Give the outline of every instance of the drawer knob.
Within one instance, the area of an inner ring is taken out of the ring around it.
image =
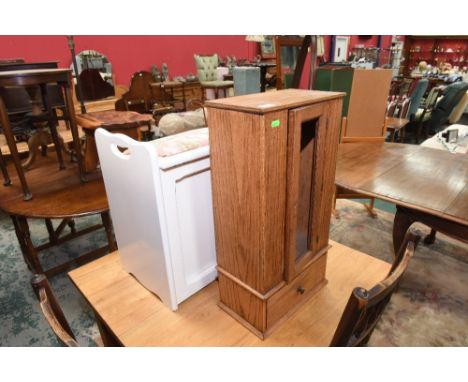
[[[302,286],[299,286],[297,290],[298,293],[303,294],[304,294],[305,290]]]

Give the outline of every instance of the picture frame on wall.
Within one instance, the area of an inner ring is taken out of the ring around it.
[[[262,59],[272,59],[276,57],[275,44],[274,36],[272,35],[266,35],[263,42],[260,43],[261,51],[261,55]]]

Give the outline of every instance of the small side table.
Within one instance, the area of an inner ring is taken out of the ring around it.
[[[136,140],[140,140],[138,128],[147,125],[149,130],[151,127],[152,116],[148,114],[142,114],[130,111],[103,111],[76,115],[76,118],[79,125],[81,126],[86,137],[86,145],[84,157],[84,166],[86,171],[91,171],[97,168],[98,162],[98,157],[94,134],[96,129],[101,127],[114,133],[122,133]]]
[[[73,143],[78,163],[80,178],[82,182],[86,181],[84,165],[81,154],[81,150],[75,116],[73,101],[71,93],[71,71],[68,69],[38,69],[34,70],[21,70],[0,72],[0,89],[7,87],[21,86],[34,93],[39,87],[41,91],[42,104],[41,107],[45,108],[45,112],[56,148],[60,164],[60,169],[64,168],[59,139],[57,135],[56,123],[59,119],[68,121],[73,139]],[[31,200],[32,194],[28,186],[20,159],[5,103],[0,93],[0,120],[3,130],[19,180],[22,186],[24,200]],[[50,103],[47,84],[56,84],[63,90],[65,101],[65,107],[63,115],[59,118],[54,114]]]
[[[87,182],[80,182],[78,175],[77,163],[73,163],[62,171],[54,171],[55,163],[50,157],[38,157],[39,165],[34,167],[28,174],[29,181],[35,192],[34,198],[27,203],[23,201],[22,189],[16,176],[12,176],[12,185],[8,187],[0,187],[0,210],[10,215],[24,260],[33,273],[44,273],[50,277],[62,272],[72,265],[88,261],[108,252],[117,249],[113,235],[108,203],[103,180],[99,172],[90,174]],[[77,258],[72,259],[48,269],[44,269],[40,259],[40,255],[42,251],[102,228],[106,232],[107,244]],[[44,221],[49,235],[49,241],[38,246],[33,240],[28,221],[32,219]],[[74,220],[91,215],[101,215],[102,224],[97,224],[80,229],[75,228]],[[62,221],[54,227],[51,219],[58,219]]]

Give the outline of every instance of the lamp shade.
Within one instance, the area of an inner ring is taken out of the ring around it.
[[[247,35],[246,37],[246,41],[259,42],[264,42],[265,40],[265,39],[264,35]]]

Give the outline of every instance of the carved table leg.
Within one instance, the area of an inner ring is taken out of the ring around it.
[[[115,243],[112,229],[112,225],[110,217],[109,211],[105,211],[107,212],[102,212],[101,215],[102,220],[106,233],[109,247],[109,251],[112,252],[117,250],[117,247]]]
[[[47,115],[47,119],[50,133],[55,147],[56,153],[58,160],[60,170],[65,169],[64,159],[63,159],[61,143],[58,136],[57,128],[58,124],[54,118],[55,115],[50,104],[49,96],[46,84],[41,84],[40,88],[43,102]]]
[[[26,218],[21,216],[12,216],[13,221],[18,240],[20,244],[23,255],[28,265],[34,273],[44,273],[43,269],[39,261],[38,253],[31,240],[29,226]]]
[[[437,231],[435,229],[431,229],[431,231],[429,235],[428,235],[424,238],[424,242],[426,245],[430,245],[434,243],[435,241]]]
[[[372,218],[377,218],[377,214],[374,209],[375,199],[376,198],[370,198],[370,200],[369,205],[366,204],[364,205],[368,212]]]
[[[393,243],[395,252],[396,254],[404,238],[406,232],[411,225],[415,222],[419,222],[431,228],[431,232],[427,238],[427,242],[430,243],[432,239],[435,239],[436,232],[440,232],[457,239],[468,244],[468,225],[444,218],[433,215],[429,213],[416,210],[405,207],[397,206],[397,212],[395,216],[393,231]]]
[[[55,243],[57,240],[57,236],[54,229],[51,219],[45,219],[45,222],[46,226],[49,236],[49,240],[51,243]]]
[[[76,232],[75,223],[74,219],[69,219],[67,223],[71,231],[71,233],[75,234]]]
[[[410,227],[415,221],[415,220],[410,217],[404,210],[397,206],[397,211],[395,215],[393,229],[393,244],[395,257],[397,255],[400,248],[402,244],[407,231]]]
[[[33,269],[32,268],[32,267],[26,254],[27,251],[26,246],[21,233],[18,221],[16,220],[16,216],[12,215],[10,215],[11,218],[14,226],[16,235],[19,243],[20,244],[21,252],[25,262],[27,265],[29,270]]]

